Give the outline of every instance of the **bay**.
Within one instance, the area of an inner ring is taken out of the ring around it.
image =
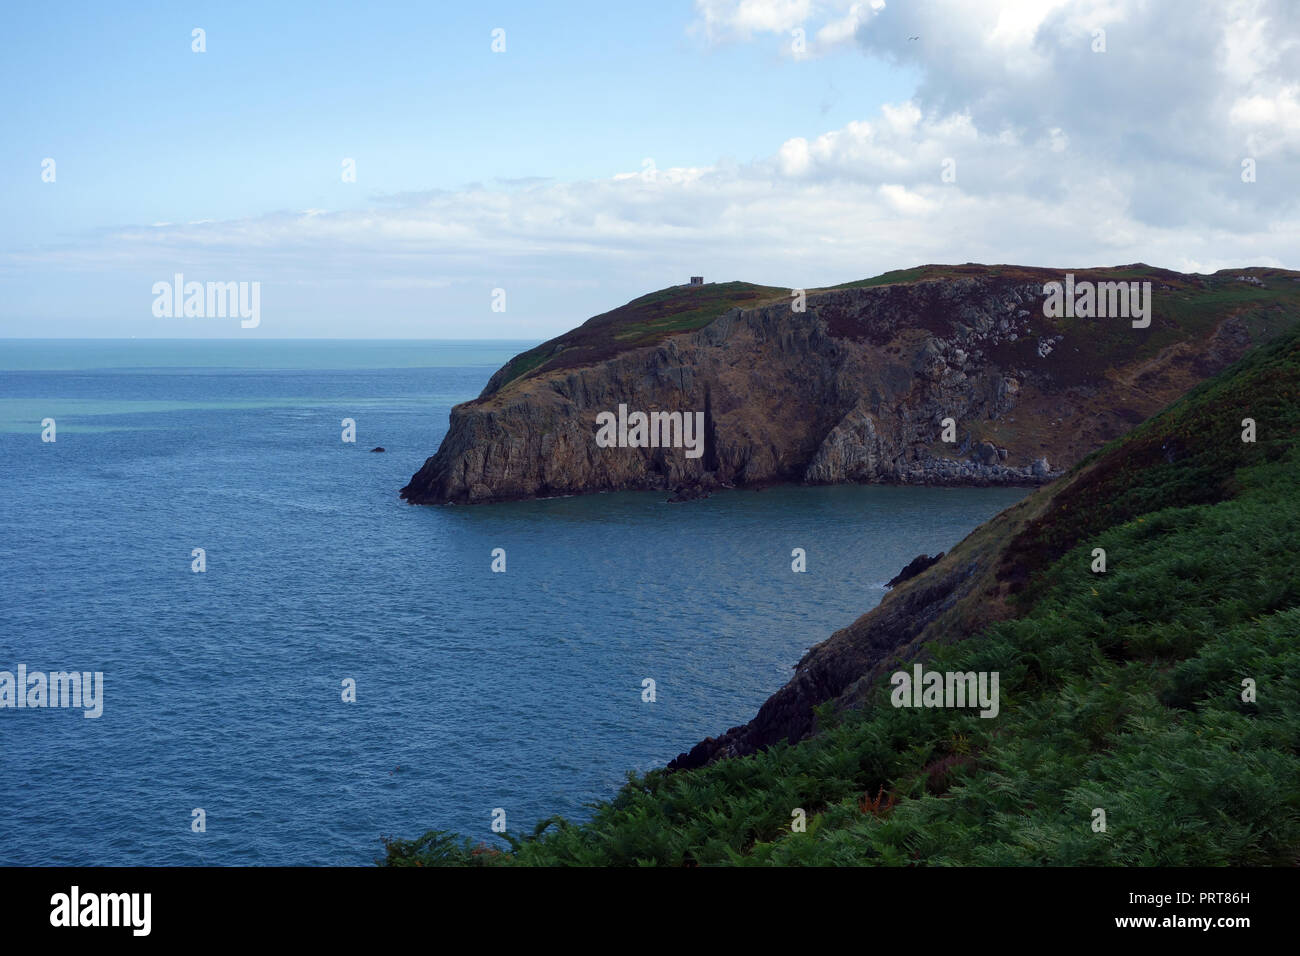
[[[358,864],[382,855],[381,835],[412,836],[434,826],[493,843],[491,813],[504,807],[512,833],[555,813],[583,819],[591,802],[612,797],[628,771],[659,767],[700,740],[749,719],[806,650],[878,603],[884,583],[917,554],[948,549],[978,524],[1024,497],[1023,489],[788,487],[719,493],[704,501],[668,505],[663,493],[616,493],[472,507],[411,507],[396,492],[442,440],[451,406],[475,396],[492,373],[527,342],[0,340],[0,670],[87,670],[104,672],[104,713],[93,721],[72,710],[0,710],[0,864]],[[356,419],[357,443],[340,441],[342,418]],[[807,573],[791,572],[793,548],[806,549]],[[57,442],[41,442],[41,420],[57,421]],[[495,548],[507,551],[507,573],[490,571]],[[206,833],[189,828],[195,807],[206,812]],[[206,572],[190,571],[194,548],[205,550]],[[347,678],[356,682],[356,704],[340,699]],[[642,702],[644,679],[655,680],[656,702]]]

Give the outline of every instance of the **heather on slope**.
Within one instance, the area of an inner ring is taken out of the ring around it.
[[[1291,334],[1249,356],[1036,494],[1051,498],[1041,516],[1006,548],[1004,568],[1019,579],[1020,614],[960,643],[927,648],[926,669],[1000,673],[1000,713],[986,720],[970,709],[893,707],[887,683],[856,711],[824,710],[817,736],[691,771],[635,776],[585,824],[549,819],[503,852],[435,830],[413,840],[387,840],[388,865],[698,865],[735,864],[878,865],[1293,865],[1300,847],[1300,552],[1300,336]],[[1096,547],[1107,552],[1106,573],[1091,570]],[[1245,418],[1254,419],[1257,441],[1241,440]],[[807,818],[803,833],[791,827],[799,809]],[[1095,828],[1099,808],[1105,812],[1105,830]]]

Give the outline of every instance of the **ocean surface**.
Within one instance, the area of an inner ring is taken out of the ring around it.
[[[48,341],[0,340],[0,671],[103,671],[103,714],[96,720],[69,709],[0,709],[0,864],[365,864],[382,855],[381,835],[411,837],[436,826],[494,843],[491,814],[500,807],[515,834],[554,813],[583,819],[589,803],[612,796],[629,771],[659,767],[701,739],[748,720],[806,650],[878,603],[884,583],[918,553],[948,549],[980,523],[1022,498],[1023,490],[844,487],[734,491],[670,506],[662,493],[619,493],[473,507],[411,507],[396,492],[442,440],[452,404],[475,397],[493,370],[533,342]],[[807,573],[791,572],[792,548],[807,550]],[[495,548],[506,549],[506,574],[490,571]],[[341,441],[343,418],[356,420],[356,443]],[[657,701],[642,702],[643,679],[654,679]],[[205,811],[206,833],[191,831],[194,809]],[[195,548],[205,549],[206,571],[191,570]],[[341,700],[345,680],[355,680],[356,703]],[[55,442],[41,441],[46,418],[55,419]]]

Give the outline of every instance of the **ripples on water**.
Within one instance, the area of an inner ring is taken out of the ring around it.
[[[705,501],[668,505],[660,493],[619,493],[475,507],[414,508],[395,494],[443,437],[451,404],[475,396],[489,375],[522,345],[318,343],[305,344],[71,343],[1,347],[0,392],[0,499],[5,503],[0,555],[0,668],[103,670],[105,714],[92,721],[73,711],[0,710],[0,864],[327,864],[368,862],[380,853],[379,835],[413,836],[434,825],[488,840],[492,808],[505,807],[512,832],[555,812],[582,818],[586,803],[613,795],[627,772],[661,765],[702,738],[748,720],[807,648],[878,603],[885,582],[918,553],[943,550],[1024,494],[1015,489],[785,488],[721,493]],[[43,417],[57,418],[58,442],[40,443]],[[356,445],[339,441],[343,417],[357,420]],[[207,810],[207,833],[190,833],[191,809]],[[506,548],[508,572],[491,574],[491,550]],[[357,681],[358,703],[340,702],[340,680]],[[808,573],[789,570],[794,547],[807,549]],[[191,548],[207,551],[207,573],[190,572]],[[644,677],[657,681],[658,702],[640,702]]]

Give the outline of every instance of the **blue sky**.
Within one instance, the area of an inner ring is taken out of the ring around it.
[[[0,46],[0,77],[9,93],[0,118],[0,336],[544,337],[691,273],[800,287],[840,282],[926,261],[1014,261],[1067,266],[1142,261],[1188,270],[1250,264],[1297,265],[1296,194],[1296,14],[1281,3],[1208,4],[1173,23],[1141,4],[1060,0],[998,4],[703,0],[694,3],[238,4],[21,5],[10,8]],[[253,330],[216,318],[159,319],[150,286],[179,272],[194,280],[261,282],[261,324]],[[1244,156],[1259,159],[1260,179],[1246,188],[1237,168]],[[1202,79],[1165,75],[1193,58],[1207,67]],[[206,31],[206,53],[191,52],[193,27]],[[941,181],[939,166],[954,157],[957,182]],[[357,182],[341,181],[343,159],[355,159]],[[507,291],[505,312],[489,308],[495,288]],[[493,28],[505,29],[505,52],[491,51]],[[44,158],[56,160],[55,182],[41,181]],[[1107,31],[1106,51],[1090,50],[1096,28]]]
[[[2,178],[15,186],[7,241],[55,239],[114,224],[253,216],[281,208],[357,208],[378,196],[540,176],[585,180],[639,167],[645,156],[664,166],[762,158],[789,135],[814,135],[912,91],[905,74],[862,57],[822,62],[806,70],[761,46],[735,43],[715,50],[683,30],[693,14],[689,2],[645,7],[604,3],[403,4],[283,3],[234,4],[80,5],[60,14],[26,4],[11,11],[0,69],[6,88],[16,92],[5,119]],[[50,191],[32,173],[32,156],[57,158],[60,188]],[[340,182],[341,157],[358,160],[358,188]],[[207,32],[207,53],[192,53],[190,30],[197,25]],[[506,53],[492,54],[490,30],[506,29]]]

